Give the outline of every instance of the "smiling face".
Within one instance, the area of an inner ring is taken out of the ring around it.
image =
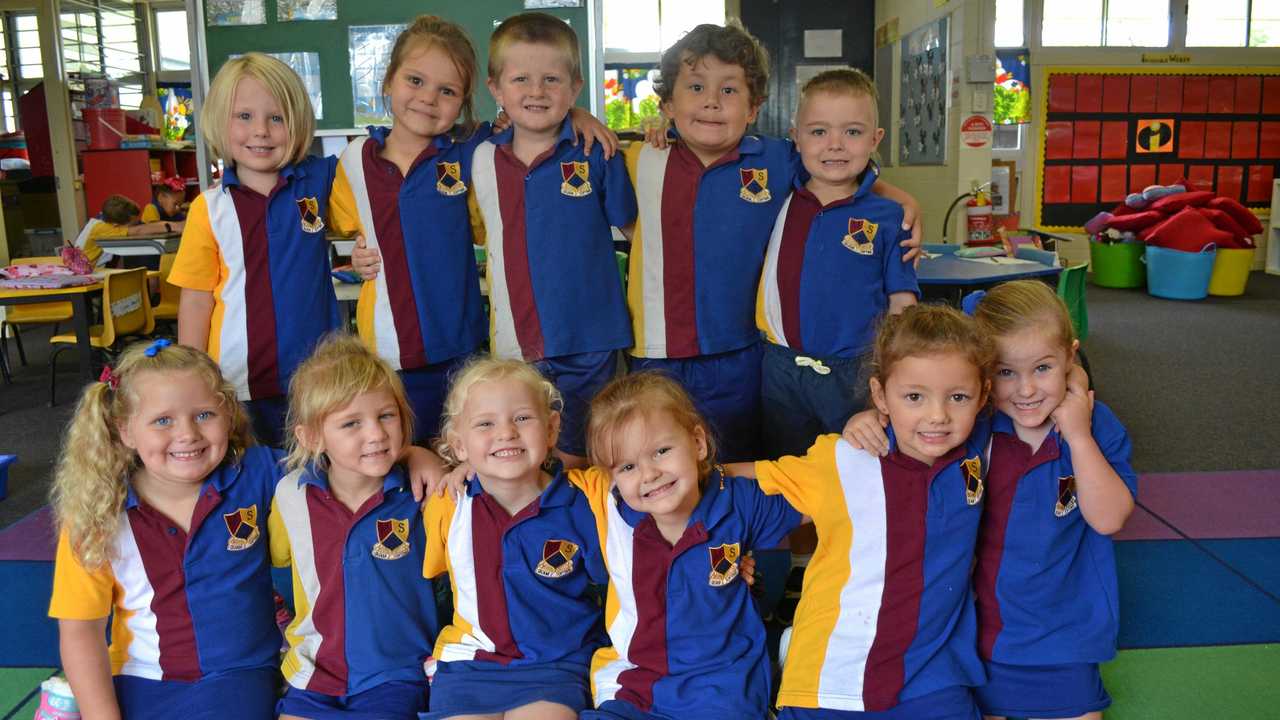
[[[402,61],[386,87],[391,112],[395,119],[392,133],[404,132],[420,140],[429,140],[450,130],[457,121],[468,90],[466,83],[449,55],[437,46],[424,44],[405,53]]]
[[[670,100],[662,103],[662,111],[672,121],[680,135],[681,141],[707,166],[737,147],[747,128],[756,118],[759,108],[751,97],[744,69],[740,65],[723,62],[713,55],[705,55],[693,63],[681,62]]]
[[[818,90],[807,94],[800,104],[792,134],[805,168],[811,175],[811,183],[831,188],[856,189],[857,178],[866,168],[883,135],[883,129],[878,128],[875,107],[871,98],[866,95]]]
[[[490,77],[486,83],[495,100],[509,116],[516,131],[541,136],[555,136],[582,88],[582,81],[573,79],[571,66],[562,49],[550,44],[522,42],[513,42],[502,51],[502,65],[497,77]]]
[[[405,440],[399,406],[391,392],[384,389],[360,393],[347,404],[327,414],[321,423],[318,434],[302,426],[296,429],[300,443],[318,452],[323,452],[328,459],[330,483],[350,487],[372,481],[381,481],[390,471],[403,452]]]
[[[1063,345],[1057,333],[1051,332],[1043,327],[1029,327],[1013,333],[996,337],[997,360],[993,389],[996,407],[1011,418],[1018,428],[1035,431],[1047,430],[1052,421],[1051,414],[1066,396],[1071,354]],[[1079,342],[1073,342],[1072,353]]]
[[[559,414],[546,408],[545,403],[526,382],[516,378],[478,381],[468,389],[462,410],[450,434],[449,442],[458,459],[469,464],[482,481],[508,481],[537,483],[542,464],[555,442],[559,428]]]
[[[939,354],[906,356],[893,364],[883,384],[874,377],[870,382],[873,401],[880,412],[889,416],[899,451],[905,455],[931,466],[938,459],[966,441],[973,427],[978,413],[986,399],[986,390],[980,370],[965,355],[958,352],[944,352]]]
[[[229,444],[231,416],[223,406],[223,397],[213,391],[201,377],[193,372],[173,372],[147,371],[138,375],[132,386],[141,389],[129,418],[118,426],[119,435],[126,446],[136,451],[144,468],[136,480],[145,489],[148,483],[173,489],[178,486],[198,486],[224,460]]]
[[[228,149],[235,164],[237,174],[243,181],[246,175],[274,175],[285,163],[290,147],[290,134],[281,105],[263,83],[251,76],[246,75],[236,84],[227,131]]]
[[[665,520],[672,520],[683,526],[700,499],[699,464],[708,454],[705,430],[698,425],[691,431],[680,425],[668,411],[656,410],[633,418],[616,431],[616,437],[612,442],[616,450],[610,470],[614,482],[624,501],[634,510],[650,514],[661,523]]]

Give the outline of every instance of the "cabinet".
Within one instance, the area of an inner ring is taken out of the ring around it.
[[[144,148],[143,149],[87,150],[82,153],[86,207],[90,217],[101,211],[104,199],[114,194],[126,195],[141,207],[152,201],[152,179],[155,172],[165,177],[177,175],[187,181],[189,199],[198,191],[196,154],[194,149]]]
[[[1273,190],[1271,200],[1269,220],[1267,225],[1265,241],[1266,261],[1265,268],[1267,273],[1280,275],[1280,179],[1275,179],[1273,183]]]

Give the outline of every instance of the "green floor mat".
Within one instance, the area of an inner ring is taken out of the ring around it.
[[[30,720],[34,717],[39,704],[40,696],[37,694],[19,708],[17,708],[8,715],[0,717],[8,717],[12,720]]]
[[[1104,682],[1115,703],[1105,714],[1107,720],[1174,720],[1197,718],[1263,718],[1280,716],[1280,683],[1276,682],[1276,670],[1280,665],[1280,644],[1130,650],[1121,651],[1116,660],[1101,667]]]
[[[0,718],[21,718],[27,720],[33,715],[38,703],[38,694],[31,696],[32,692],[38,688],[41,682],[54,674],[55,668],[0,668]],[[18,711],[19,705],[30,705],[30,712]]]

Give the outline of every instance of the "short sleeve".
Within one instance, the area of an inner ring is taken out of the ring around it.
[[[115,580],[109,564],[97,570],[91,571],[85,568],[75,556],[71,548],[68,532],[64,530],[59,537],[56,553],[53,588],[48,614],[52,618],[75,620],[95,620],[105,618],[111,613]]]
[[[605,161],[604,186],[604,206],[607,219],[611,226],[622,228],[630,225],[635,221],[637,214],[637,203],[632,183],[628,173],[627,163],[620,153],[615,153],[613,157]],[[593,150],[593,156],[599,153],[603,160],[603,151],[598,147]]]
[[[291,550],[291,544],[283,516],[279,509],[277,501],[273,498],[267,524],[271,561],[274,567],[281,568],[290,566],[292,561]]]
[[[638,166],[640,153],[645,144],[641,141],[632,141],[624,148],[621,153],[624,159],[625,167],[634,190],[634,186],[638,181]]]
[[[355,234],[361,231],[359,216],[354,192],[347,177],[343,161],[339,160],[330,196],[329,213],[329,221],[331,229],[337,234],[347,236]],[[362,159],[358,155],[356,160]]]
[[[468,190],[467,197],[468,215],[472,233],[472,244],[482,246],[486,244],[486,229],[484,221],[483,214],[480,209],[474,190]]]
[[[776,547],[782,539],[800,524],[802,517],[783,495],[767,495],[757,483],[747,479],[738,478],[738,484],[736,490],[741,496],[739,507],[745,516],[750,533],[749,545],[751,549],[766,549]]]
[[[760,461],[755,464],[756,479],[764,493],[771,495],[782,494],[793,508],[801,513],[812,517],[816,515],[826,486],[831,478],[838,478],[835,462],[835,445],[841,436],[831,434],[818,437],[805,456],[786,456],[774,461]]]
[[[446,494],[446,496],[431,495],[423,508],[424,527],[426,538],[424,552],[423,574],[424,578],[435,578],[448,572],[447,540],[452,518],[456,505],[452,497]]]
[[[882,228],[881,231],[888,230],[885,234],[887,244],[883,257],[883,281],[885,296],[902,292],[910,292],[919,297],[920,292],[914,263],[903,262],[904,249],[900,243],[910,237],[910,231],[901,227],[901,213],[895,213],[896,226],[892,228]]]
[[[1132,445],[1125,429],[1119,419],[1109,407],[1100,402],[1095,404],[1091,423],[1093,436],[1102,453],[1135,497],[1138,491],[1137,476],[1131,464]]]
[[[154,203],[148,203],[143,209],[141,213],[140,222],[144,224],[161,221],[161,218],[158,209]]]
[[[220,279],[220,253],[211,226],[206,198],[203,194],[194,200],[190,208],[177,255],[168,280],[171,284],[188,289],[212,292],[217,286]],[[222,192],[220,188],[212,192]]]

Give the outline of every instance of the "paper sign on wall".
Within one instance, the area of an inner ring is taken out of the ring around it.
[[[982,115],[971,115],[963,120],[961,124],[961,136],[965,145],[972,148],[981,148],[990,145],[992,136],[993,126],[989,118]]]

